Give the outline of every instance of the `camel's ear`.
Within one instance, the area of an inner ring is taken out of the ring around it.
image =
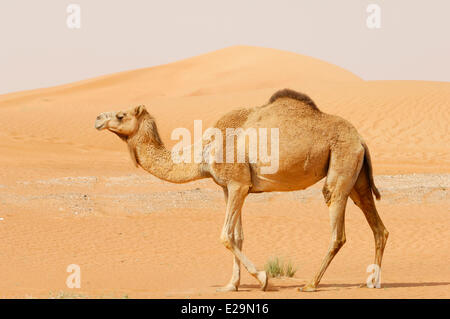
[[[141,117],[139,116],[142,115],[146,110],[145,106],[144,105],[140,105],[136,107],[135,107],[134,111],[134,115],[137,117]]]

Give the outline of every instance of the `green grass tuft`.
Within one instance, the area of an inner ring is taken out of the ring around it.
[[[269,276],[273,278],[278,277],[293,277],[298,269],[289,261],[286,262],[277,257],[276,257],[269,259],[265,265],[265,270]]]

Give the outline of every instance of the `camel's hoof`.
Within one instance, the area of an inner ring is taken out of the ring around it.
[[[381,285],[378,285],[378,286],[374,283],[372,281],[372,285],[370,286],[369,287],[368,283],[364,283],[359,285],[359,288],[377,289],[381,288]]]
[[[372,285],[371,287],[366,284],[362,284],[358,287],[361,288],[376,289],[380,289],[381,287],[382,286],[378,286]]]
[[[261,284],[261,290],[264,291],[267,289],[268,283],[268,277],[265,271],[259,271],[257,275],[257,278]]]
[[[227,285],[216,289],[217,292],[225,292],[236,291],[239,289],[235,286],[236,285],[230,284]]]
[[[309,284],[301,288],[298,288],[298,291],[303,292],[314,292],[316,291],[316,287],[313,286]]]

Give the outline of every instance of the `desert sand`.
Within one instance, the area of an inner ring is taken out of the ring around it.
[[[283,298],[450,298],[450,218],[449,209],[450,166],[449,135],[450,83],[415,81],[365,81],[344,69],[310,57],[272,49],[236,46],[165,65],[115,74],[57,87],[0,95],[0,298]],[[241,290],[234,293],[218,293],[216,288],[227,283],[232,268],[232,256],[219,241],[225,206],[221,190],[210,179],[179,185],[164,182],[133,166],[124,143],[112,134],[96,131],[92,124],[99,113],[144,104],[156,119],[162,139],[169,148],[177,142],[169,140],[172,129],[179,127],[193,128],[194,119],[201,119],[205,129],[229,109],[264,104],[275,90],[286,87],[307,93],[323,111],[339,115],[350,121],[365,139],[371,151],[376,183],[382,195],[378,210],[390,234],[383,261],[382,289],[359,288],[367,279],[366,267],[373,262],[374,246],[373,237],[361,211],[350,201],[347,207],[346,222],[347,242],[331,264],[315,293],[297,292],[314,274],[327,250],[330,234],[327,208],[320,193],[322,182],[305,191],[249,195],[243,210],[244,250],[260,269],[270,257],[277,256],[291,260],[298,270],[293,278],[272,279],[268,291],[260,292],[256,281],[244,271]],[[81,266],[81,289],[69,289],[66,285],[68,264]]]

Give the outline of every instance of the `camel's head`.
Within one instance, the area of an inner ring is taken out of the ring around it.
[[[138,130],[140,123],[140,119],[143,114],[148,114],[144,106],[141,105],[125,111],[113,112],[108,112],[102,113],[96,118],[95,125],[95,129],[100,130],[106,129],[116,134],[123,139],[127,140],[126,139],[134,134]]]
[[[141,105],[128,110],[116,112],[106,112],[101,114],[96,118],[95,127],[98,130],[102,130],[106,129],[116,134],[124,141],[128,144],[128,148],[132,159],[136,166],[138,166],[138,162],[136,154],[136,146],[140,143],[147,143],[154,144],[161,146],[162,142],[159,136],[154,118],[149,114],[144,106]]]

